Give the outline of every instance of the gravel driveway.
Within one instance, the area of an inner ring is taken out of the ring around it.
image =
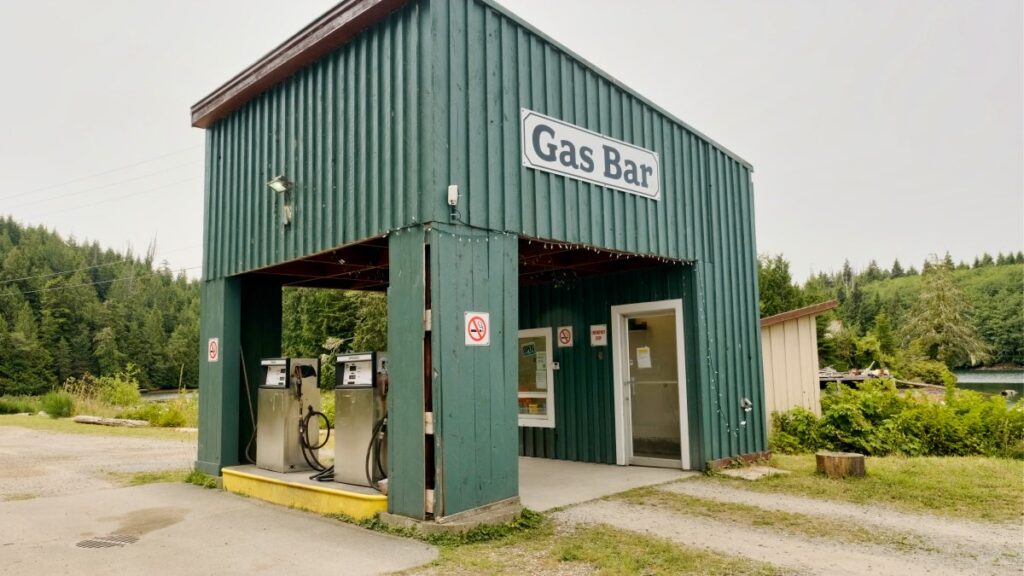
[[[181,440],[164,440],[127,437],[69,434],[16,427],[0,427],[0,501],[15,500],[75,493],[120,486],[111,473],[128,473],[192,468],[196,457],[196,442],[193,435],[183,433]]]

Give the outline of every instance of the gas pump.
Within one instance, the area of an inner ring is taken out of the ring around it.
[[[319,446],[320,419],[312,416],[320,411],[319,378],[320,359],[300,358],[273,358],[261,360],[261,376],[258,393],[257,437],[256,464],[260,468],[284,473],[311,469],[315,466],[310,461],[308,452],[312,452],[312,460],[316,463],[316,450]]]
[[[381,481],[387,477],[386,462],[386,399],[388,380],[387,353],[370,352],[337,356],[335,391],[335,450],[334,481],[341,483],[380,488]]]

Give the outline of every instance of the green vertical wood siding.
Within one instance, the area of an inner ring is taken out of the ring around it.
[[[692,421],[701,446],[692,448],[694,463],[765,449],[751,168],[747,163],[487,0],[422,0],[413,2],[209,128],[207,148],[204,279],[212,281],[370,238],[401,228],[450,222],[444,199],[448,184],[460,186],[461,233],[502,239],[471,246],[434,231],[429,242],[444,249],[431,264],[431,278],[454,292],[435,294],[446,309],[462,309],[465,302],[505,303],[502,328],[516,332],[515,239],[505,232],[687,261],[671,282],[631,275],[612,288],[599,279],[580,283],[579,290],[606,304],[621,300],[639,301],[675,291],[686,293],[688,364]],[[435,383],[435,425],[446,434],[436,440],[439,488],[445,514],[515,492],[515,464],[484,453],[507,445],[514,455],[517,438],[514,425],[515,401],[515,357],[482,359],[480,351],[460,352],[461,341],[445,331],[443,347],[433,349],[435,366],[458,375],[451,386]],[[662,172],[662,200],[655,201],[521,166],[519,111],[522,106],[659,153]],[[573,395],[557,400],[567,410],[564,433],[524,433],[519,445],[547,456],[605,462],[613,452],[608,397]],[[217,421],[237,417],[237,399],[226,396],[221,404],[203,408],[208,432],[201,432],[201,454],[231,452],[230,423]],[[204,291],[203,338],[239,320],[226,285],[212,284]],[[265,183],[279,173],[295,181],[295,221],[286,229],[280,223],[281,200]],[[573,357],[575,371],[562,392],[570,394],[609,368]],[[239,378],[226,367],[202,372],[207,389],[228,386]],[[597,302],[563,302],[574,307],[547,313],[599,316]],[[404,336],[395,336],[394,353],[415,359]],[[522,301],[538,309],[522,321],[540,319],[543,293]],[[403,497],[414,515],[417,505],[412,482]],[[393,280],[405,265],[397,251],[391,269]],[[751,398],[755,409],[745,415],[740,409],[741,398]],[[466,385],[493,376],[491,388]],[[470,468],[477,462],[498,462],[497,468]],[[484,273],[467,267],[467,261],[483,266]],[[409,257],[409,245],[395,249]]]
[[[362,33],[347,44],[258,97],[208,129],[206,171],[206,232],[204,276],[211,279],[256,269],[375,236],[412,223],[424,221],[421,197],[431,174],[430,67],[431,22],[427,2],[413,3]],[[294,182],[294,221],[287,229],[281,225],[281,199],[265,183],[281,173]]]
[[[589,340],[589,326],[602,323],[611,328],[611,306],[662,300],[682,299],[684,303],[684,322],[686,353],[688,419],[691,459],[698,468],[705,448],[700,444],[701,400],[698,367],[691,361],[699,355],[694,308],[688,304],[696,298],[692,281],[693,271],[691,266],[674,265],[656,269],[586,278],[561,286],[547,285],[524,287],[520,293],[519,329],[548,327],[573,326],[575,335],[573,347],[553,348],[555,362],[560,362],[560,369],[555,372],[555,429],[519,427],[520,455],[614,464],[616,452],[615,440],[614,383],[611,340],[605,347],[591,347]]]
[[[388,341],[389,359],[388,428],[389,512],[420,519],[425,518],[425,444],[423,420],[424,416],[424,329],[423,322],[425,306],[425,233],[421,227],[389,236],[389,256],[392,269],[388,298]]]
[[[241,301],[240,294],[240,280],[235,278],[204,281],[201,288],[201,311],[199,353],[199,430],[196,468],[207,474],[219,475],[221,467],[238,463],[239,437],[238,433],[241,397],[239,361]],[[219,338],[220,362],[208,362],[207,345],[210,338]]]
[[[433,392],[437,480],[435,514],[446,516],[518,495],[518,470],[516,430],[516,396],[518,309],[517,270],[518,250],[516,237],[459,227],[439,226],[430,232]],[[464,312],[489,312],[491,341],[490,346],[465,346]]]

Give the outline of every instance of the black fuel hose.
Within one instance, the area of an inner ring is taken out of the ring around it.
[[[385,428],[387,420],[386,414],[375,424],[368,447],[365,460],[365,472],[368,485],[380,491],[378,485],[373,479],[371,472],[371,460],[375,464],[380,475],[383,479],[387,477],[382,467],[380,457],[381,433]]]
[[[307,412],[300,421],[299,430],[300,442],[303,456],[307,464],[313,469],[319,472],[325,472],[328,468],[320,463],[316,456],[315,451],[325,446],[329,440],[331,432],[330,423],[326,415],[319,411],[314,410],[311,406],[307,406]],[[316,444],[310,444],[308,436],[309,421],[314,417],[321,417],[327,430],[327,434],[323,441]]]

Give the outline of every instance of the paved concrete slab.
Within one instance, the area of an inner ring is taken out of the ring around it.
[[[3,575],[65,574],[70,575],[134,575],[285,574],[324,574],[369,575],[407,569],[433,560],[438,552],[422,542],[388,536],[330,519],[208,489],[182,484],[155,484],[136,487],[93,491],[80,494],[0,503],[0,555]],[[81,541],[91,541],[92,549],[75,546]]]
[[[635,488],[668,482],[698,475],[700,473],[675,469],[606,465],[537,458],[521,457],[519,463],[520,499],[524,506],[533,510],[542,511],[587,501]]]

